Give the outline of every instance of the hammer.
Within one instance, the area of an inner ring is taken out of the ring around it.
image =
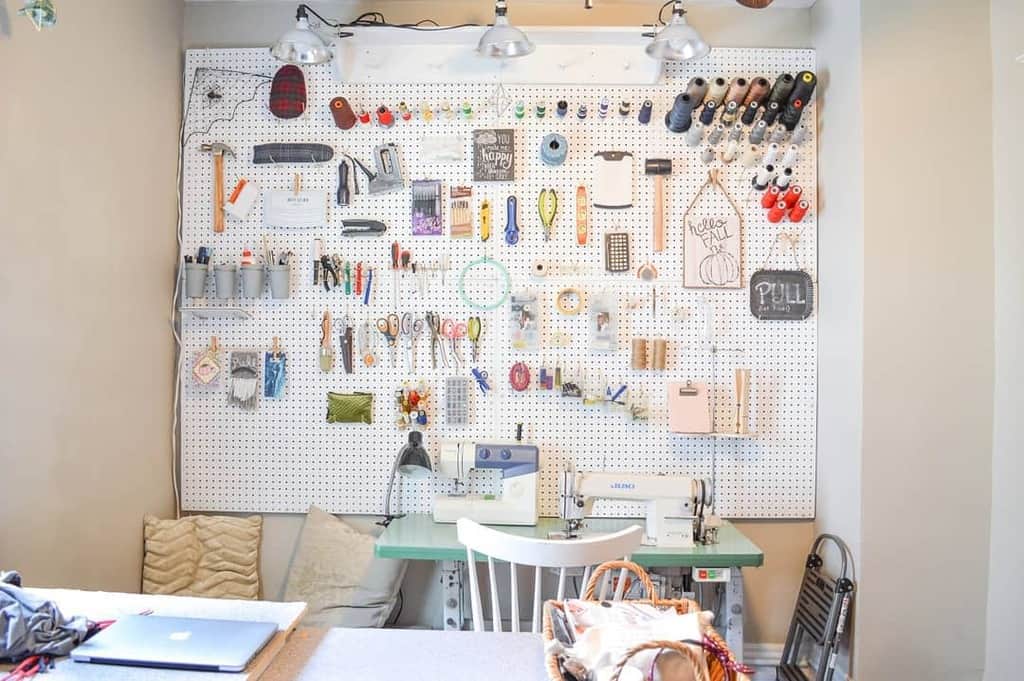
[[[672,174],[672,159],[645,159],[645,174],[654,177],[653,228],[653,250],[659,252],[665,250],[664,197],[663,176]]]
[[[219,233],[223,232],[225,228],[224,219],[224,182],[223,161],[224,153],[234,157],[234,151],[225,144],[217,142],[209,144],[201,144],[200,151],[213,154],[214,167],[213,228],[214,232]]]

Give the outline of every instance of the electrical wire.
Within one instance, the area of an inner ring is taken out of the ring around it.
[[[331,28],[340,29],[367,27],[385,27],[421,31],[443,31],[471,27],[480,27],[480,24],[472,23],[466,23],[449,26],[440,26],[435,20],[425,19],[410,23],[395,24],[387,21],[383,13],[376,11],[364,12],[349,22],[333,22],[325,18],[308,6],[301,5],[310,13],[317,18],[325,25]],[[338,37],[352,37],[351,33],[340,31]],[[429,23],[433,26],[423,26]]]
[[[663,13],[666,8],[674,4],[674,0],[669,0],[663,4],[660,8],[658,14],[658,21],[660,25],[665,25],[666,23],[663,17]]]
[[[180,419],[181,382],[185,358],[183,344],[177,312],[181,296],[181,288],[183,260],[183,168],[185,147],[193,137],[208,134],[216,124],[233,121],[242,105],[256,100],[260,88],[270,83],[273,79],[267,75],[227,69],[200,67],[193,71],[191,85],[179,128],[179,144],[176,174],[176,187],[177,209],[176,231],[177,253],[175,271],[176,277],[170,305],[169,322],[175,343],[175,379],[172,405],[171,462],[172,484],[176,519],[181,518],[181,494],[178,470],[180,461],[178,435]],[[205,130],[184,135],[201,75],[209,72],[256,77],[264,80],[255,87],[252,96],[236,103],[230,116],[213,120]],[[183,73],[182,91],[187,84],[187,73]]]

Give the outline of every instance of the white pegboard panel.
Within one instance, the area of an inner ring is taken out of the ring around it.
[[[540,514],[557,516],[558,470],[569,460],[579,469],[679,473],[716,478],[719,512],[734,518],[813,517],[815,484],[817,315],[801,322],[763,322],[749,314],[747,290],[683,289],[682,212],[708,175],[699,150],[665,129],[663,116],[691,76],[774,76],[815,68],[811,50],[717,49],[699,64],[669,64],[664,84],[648,87],[506,86],[512,102],[525,101],[528,115],[517,121],[511,108],[497,120],[489,103],[494,85],[337,84],[328,65],[304,68],[310,98],[306,115],[291,121],[276,120],[268,110],[269,84],[245,73],[273,75],[279,66],[264,49],[189,50],[186,61],[185,97],[194,92],[185,127],[183,252],[212,245],[215,263],[237,263],[244,247],[259,254],[264,233],[275,249],[295,252],[291,300],[214,300],[212,276],[204,304],[240,306],[252,313],[250,321],[196,320],[185,322],[181,417],[183,509],[197,511],[304,512],[311,503],[336,513],[380,513],[394,455],[407,437],[394,427],[393,393],[410,376],[400,363],[392,370],[385,352],[383,366],[346,375],[339,365],[328,375],[317,366],[321,314],[329,308],[335,321],[335,351],[340,320],[373,321],[391,311],[390,243],[397,239],[417,262],[435,262],[448,255],[452,267],[443,284],[437,275],[426,296],[420,296],[411,274],[401,279],[401,313],[434,311],[463,320],[474,313],[460,301],[454,285],[462,266],[484,253],[506,264],[514,289],[533,288],[543,298],[544,351],[534,354],[513,353],[509,347],[507,307],[485,314],[480,361],[474,365],[489,372],[493,389],[486,397],[473,389],[470,427],[450,431],[443,423],[443,379],[455,371],[430,370],[429,333],[420,338],[416,378],[425,380],[434,392],[425,440],[434,457],[441,438],[512,439],[518,421],[541,450]],[[342,151],[370,164],[373,147],[388,141],[400,147],[405,178],[473,186],[474,222],[485,197],[494,209],[494,233],[490,241],[410,236],[410,192],[355,197],[347,209],[334,206],[339,155]],[[227,191],[243,176],[265,189],[290,189],[294,172],[302,172],[303,188],[327,192],[330,224],[323,230],[263,230],[259,202],[246,221],[229,220],[226,232],[214,235],[211,228],[212,161],[197,149],[202,142],[226,142],[237,154],[226,160]],[[276,335],[289,359],[284,399],[261,399],[255,412],[228,405],[226,381],[214,389],[198,388],[187,370],[212,335],[227,349],[268,349]],[[734,367],[752,369],[750,424],[756,438],[740,440],[674,436],[666,430],[665,383],[671,380],[713,381],[719,428],[730,422]],[[535,378],[541,365],[642,388],[651,400],[652,420],[644,424],[543,391],[513,392],[507,374],[514,361],[526,361]],[[596,150],[630,150],[636,159],[633,209],[621,211],[591,210],[591,236],[586,247],[576,245],[574,213],[576,185],[591,185],[591,157]],[[590,297],[604,289],[619,295],[619,351],[608,355],[588,352],[587,309],[576,318],[561,317],[553,305],[557,290],[570,285],[583,287]],[[312,285],[311,241],[322,237],[331,253],[375,267],[375,292],[370,307]],[[742,281],[763,264],[777,232],[756,200],[747,201],[751,171],[737,162],[721,167],[723,181],[745,213],[742,255]],[[472,183],[471,131],[484,126],[516,130],[516,183]],[[327,102],[341,94],[358,110],[407,102],[415,117],[390,129],[362,126],[344,132],[335,127]],[[252,145],[269,142],[317,142],[331,145],[337,153],[332,163],[298,166],[253,165]],[[642,168],[647,157],[672,158],[673,174],[666,179],[668,243],[664,253],[651,252],[651,185]],[[326,392],[374,392],[374,425],[327,424]],[[463,136],[466,162],[426,167],[418,158],[424,134]],[[629,368],[630,338],[669,338],[667,371],[634,372]],[[634,274],[608,275],[603,270],[603,234],[613,228],[630,232]],[[428,512],[434,495],[450,490],[448,480],[402,481],[398,497],[402,510]],[[801,147],[795,178],[816,206],[815,114],[813,107],[802,118],[812,133]],[[338,235],[342,218],[378,218],[390,226],[386,237],[347,241]],[[553,241],[545,242],[535,204],[540,189],[556,189],[560,202]],[[539,141],[549,132],[563,133],[571,146],[566,164],[550,169],[539,161]],[[816,218],[812,213],[803,225],[797,253],[801,264],[816,281]],[[529,276],[535,260],[583,265],[585,274],[536,280]],[[522,238],[514,248],[503,243],[507,195],[517,195]],[[636,280],[635,268],[649,259],[658,269],[658,317],[650,317],[650,287]],[[702,348],[704,301],[713,303],[715,343],[726,350],[713,357]],[[466,101],[473,105],[473,120],[447,119],[439,112],[444,101],[456,108]],[[635,504],[601,503],[598,514],[638,515]],[[635,116],[645,98],[655,102],[651,125],[641,126]],[[484,474],[470,482],[470,490],[492,491],[494,479]],[[550,341],[556,331],[572,335],[571,348],[555,348]],[[564,98],[571,106],[567,118],[555,118],[555,103]],[[596,117],[602,96],[613,102],[606,120]],[[616,110],[623,99],[632,103],[632,115],[621,119]],[[419,118],[423,101],[437,114],[431,123]],[[545,102],[548,116],[535,119],[532,106]],[[574,116],[580,102],[591,112],[585,121]],[[205,96],[216,85],[220,99]],[[789,266],[777,254],[775,266]]]

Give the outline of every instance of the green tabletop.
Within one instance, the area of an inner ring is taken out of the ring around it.
[[[458,542],[455,525],[435,523],[430,514],[410,514],[393,521],[377,540],[375,550],[376,556],[383,558],[440,561],[466,560],[465,548]],[[726,521],[719,531],[719,544],[686,548],[642,546],[633,554],[632,560],[645,567],[757,567],[763,565],[763,551],[730,523]],[[556,518],[541,518],[536,526],[494,526],[500,530],[511,534],[547,539],[549,533],[563,529],[564,522]],[[592,518],[587,520],[583,534],[601,534],[618,531],[632,524],[644,525],[643,519]]]

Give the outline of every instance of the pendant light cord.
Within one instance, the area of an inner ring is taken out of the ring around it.
[[[306,4],[300,4],[297,15],[301,17],[305,12],[311,14],[327,26],[339,30],[338,37],[350,37],[354,34],[340,29],[363,27],[385,27],[421,31],[442,31],[470,27],[480,27],[480,24],[472,23],[466,23],[450,26],[440,26],[434,19],[425,19],[411,23],[395,24],[387,21],[383,13],[376,11],[364,12],[349,22],[333,22],[325,18]]]

